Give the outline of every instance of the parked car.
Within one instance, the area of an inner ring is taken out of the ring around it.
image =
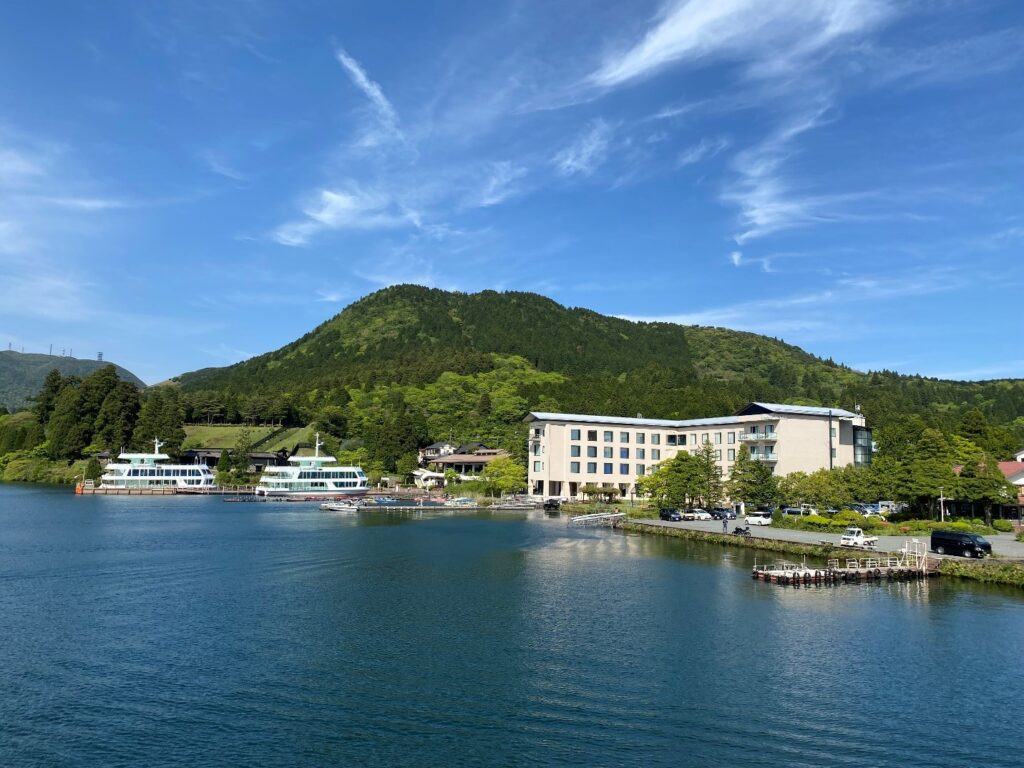
[[[756,511],[745,516],[745,521],[748,526],[752,525],[763,526],[772,524],[772,519],[771,514],[766,511]]]
[[[722,507],[717,507],[712,509],[710,513],[713,519],[717,520],[728,519],[736,519],[737,516],[734,510]]]
[[[840,542],[840,546],[867,549],[874,549],[878,543],[878,536],[867,536],[862,529],[858,527],[848,527],[841,536]]]
[[[781,514],[788,516],[793,516],[798,517],[803,514],[802,509],[798,507],[783,507],[781,510]]]
[[[709,520],[713,519],[711,514],[705,510],[700,508],[693,508],[687,511],[694,516],[690,519],[701,520]]]
[[[992,554],[991,544],[983,537],[977,534],[948,531],[933,531],[931,535],[930,548],[938,554],[955,554],[970,558],[971,557],[983,558]]]
[[[660,520],[673,521],[681,521],[684,519],[678,509],[670,508],[662,508],[659,513]]]

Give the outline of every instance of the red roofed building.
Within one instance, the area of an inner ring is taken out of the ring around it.
[[[1006,479],[1018,487],[1018,507],[1024,507],[1024,460],[1020,461],[1015,461],[999,462],[998,466]]]

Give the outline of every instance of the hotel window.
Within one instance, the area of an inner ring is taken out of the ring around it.
[[[641,445],[645,444],[645,433],[637,432],[635,442]]]
[[[837,458],[837,449],[832,447],[831,452],[831,458],[833,459]]]
[[[588,430],[587,435],[588,435],[587,440],[597,442],[597,434],[598,434],[596,430]]]
[[[837,435],[837,429],[833,426],[830,431],[831,433],[831,437],[835,438]]]
[[[678,445],[683,446],[687,444],[686,434],[681,434],[679,435],[678,436]]]
[[[629,448],[624,447],[620,449],[619,455],[620,459],[629,459]]]
[[[620,464],[620,475],[630,475],[629,464],[622,463],[624,464]]]
[[[718,433],[714,433],[714,443],[719,446],[722,442],[722,433],[720,432],[716,432]]]
[[[570,429],[570,440],[580,440],[581,433],[580,429]]]
[[[603,436],[604,442],[613,442],[613,431],[609,430],[605,430]]]
[[[604,474],[613,474],[613,463],[604,463],[603,470],[604,468]]]
[[[708,444],[709,442],[709,433],[702,433],[701,440],[702,444]]]
[[[727,459],[730,461],[734,461],[736,457],[736,453],[735,449],[728,449],[727,454]]]
[[[757,435],[759,430],[758,426],[756,425],[752,425],[749,429],[749,433],[753,435]]]
[[[653,433],[651,436],[651,445],[660,445],[661,435],[657,433]]]
[[[645,453],[645,449],[643,448],[637,448],[636,451],[636,458],[640,459],[644,459],[646,458]]]
[[[651,454],[651,460],[657,461],[661,459],[661,453],[660,449],[652,449]]]
[[[613,458],[613,448],[610,446],[608,446],[603,448],[603,458]]]
[[[533,446],[533,454],[536,456],[541,454],[541,445],[537,443],[536,442]]]
[[[767,424],[769,425],[764,425],[763,433],[767,436],[774,436],[775,430],[775,426],[771,424]]]
[[[570,448],[570,453],[571,457],[579,457],[581,454],[581,447],[578,445],[571,445]]]
[[[720,461],[722,458],[722,453],[721,449],[716,449],[715,452],[715,457],[716,461]]]
[[[736,440],[736,432],[729,432],[727,435],[727,444],[735,444]]]
[[[673,434],[669,434],[667,437],[667,445],[671,446],[675,446],[677,443],[677,436]]]
[[[541,461],[535,461],[533,464],[533,468],[535,472],[537,472],[542,471],[543,467],[543,462]]]
[[[643,465],[637,465],[636,468],[636,474],[639,476],[644,476],[645,474],[645,466]]]
[[[597,458],[597,446],[587,446],[587,458]]]
[[[575,474],[580,474],[580,462],[576,461],[574,462],[570,462],[570,473]]]
[[[592,474],[597,474],[597,462],[587,462],[587,473]]]

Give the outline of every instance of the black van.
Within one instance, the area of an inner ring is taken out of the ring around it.
[[[983,537],[977,534],[948,531],[933,531],[931,535],[931,549],[939,554],[950,554],[981,558],[992,554],[991,544]]]

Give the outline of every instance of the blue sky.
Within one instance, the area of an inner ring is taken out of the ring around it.
[[[0,32],[0,342],[30,351],[73,349],[76,356],[106,355],[152,382],[192,369],[229,363],[282,346],[373,290],[402,281],[467,291],[489,288],[538,291],[562,303],[626,317],[718,325],[769,334],[864,370],[882,368],[959,378],[1024,377],[1024,352],[1017,341],[1024,287],[1024,3],[978,0],[755,0],[492,2],[44,2],[12,4]]]

